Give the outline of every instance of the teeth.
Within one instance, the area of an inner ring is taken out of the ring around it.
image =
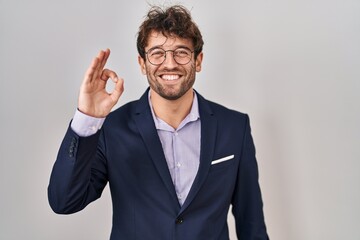
[[[163,74],[162,79],[167,80],[175,80],[179,78],[179,75],[164,75]]]

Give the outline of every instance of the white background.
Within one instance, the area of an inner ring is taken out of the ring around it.
[[[360,240],[360,234],[360,146],[360,0],[224,0],[215,2],[206,0],[174,2],[182,3],[190,9],[203,34],[205,40],[203,70],[198,76],[195,88],[205,97],[250,115],[257,154],[267,227],[272,240]],[[146,1],[104,0],[51,1],[47,0],[0,0],[0,151],[0,240],[31,239],[42,240],[85,239],[89,240],[108,239],[111,226],[111,201],[107,187],[102,198],[79,213],[67,217],[52,213],[47,201],[47,187],[50,173],[60,143],[77,105],[78,90],[85,70],[100,49],[109,48],[113,51],[107,66],[125,78],[125,92],[118,105],[138,98],[148,85],[137,64],[136,33],[149,7]],[[230,214],[231,239],[236,239]]]

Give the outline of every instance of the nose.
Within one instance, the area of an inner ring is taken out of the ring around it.
[[[172,51],[166,51],[165,54],[165,59],[162,65],[165,67],[169,68],[173,68],[177,66],[179,64],[175,61],[173,53],[174,55],[174,52]]]

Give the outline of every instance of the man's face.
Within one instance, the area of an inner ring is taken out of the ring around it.
[[[173,52],[169,51],[166,55],[164,62],[159,65],[154,65],[148,61],[148,58],[145,60],[139,56],[138,60],[143,74],[146,75],[151,89],[160,96],[168,100],[176,100],[180,98],[191,89],[195,81],[196,72],[200,72],[203,53],[199,54],[195,60],[193,52],[191,55],[191,60],[186,64],[181,65],[176,62],[173,57]],[[191,40],[180,38],[176,36],[170,36],[166,37],[162,34],[157,32],[153,32],[149,35],[148,44],[145,48],[145,53],[150,49],[159,48],[165,50],[165,51],[178,49],[180,47],[187,48],[193,51],[193,45]]]

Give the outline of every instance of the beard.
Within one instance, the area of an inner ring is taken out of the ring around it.
[[[150,88],[163,98],[167,100],[176,100],[180,98],[192,88],[195,82],[195,69],[194,65],[192,65],[190,71],[186,74],[182,74],[180,78],[183,78],[181,83],[176,85],[168,85],[162,84],[156,79],[161,77],[155,73],[157,72],[155,72],[151,74],[147,74],[147,77]],[[184,72],[179,69],[172,69],[171,71],[167,71],[165,70],[160,73],[162,74],[166,74],[167,72],[171,73],[178,72]]]
[[[182,82],[180,86],[179,87],[175,86],[164,86],[162,85],[158,82],[153,82],[149,80],[148,81],[151,89],[153,90],[159,95],[163,98],[169,100],[176,100],[182,97],[187,91],[193,87],[195,80],[195,79],[192,80],[188,82]]]

